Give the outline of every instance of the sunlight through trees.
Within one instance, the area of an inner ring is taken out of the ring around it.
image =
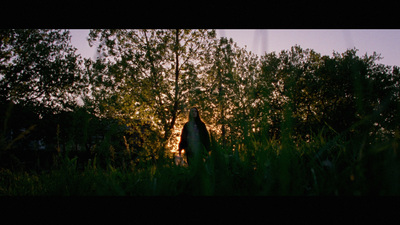
[[[275,181],[268,180],[270,190],[277,188],[284,194],[290,193],[294,168],[301,170],[302,175],[320,177],[328,167],[334,171],[332,164],[346,168],[343,163],[335,160],[344,156],[350,165],[370,165],[363,154],[376,154],[362,152],[365,146],[377,146],[380,142],[397,150],[400,126],[400,80],[399,67],[380,64],[380,54],[358,56],[355,48],[341,53],[335,52],[330,56],[320,54],[311,49],[303,49],[297,45],[283,51],[266,53],[260,57],[238,46],[232,39],[217,38],[214,30],[190,30],[182,29],[160,30],[147,30],[104,29],[90,31],[88,42],[97,48],[98,56],[95,60],[80,57],[71,45],[69,31],[57,30],[0,30],[0,91],[2,120],[0,137],[1,159],[5,166],[14,167],[26,165],[14,155],[28,155],[27,151],[45,149],[56,152],[57,157],[46,156],[49,161],[60,162],[60,154],[79,154],[78,159],[65,159],[64,164],[93,168],[99,165],[105,168],[148,169],[161,162],[170,160],[177,151],[181,132],[191,107],[198,108],[202,119],[211,135],[211,143],[217,151],[211,158],[213,163],[206,170],[228,173],[228,169],[241,175],[240,179],[233,175],[223,182],[243,185],[247,173],[263,177],[271,176],[262,169],[273,168],[279,171]],[[361,171],[344,169],[351,182],[357,180]],[[203,175],[205,192],[212,190],[212,180]],[[320,162],[320,171],[315,167],[304,169],[301,164]],[[36,168],[49,166],[38,161],[30,163]],[[151,179],[158,176],[156,169],[152,169]],[[321,181],[315,178],[314,185],[318,186]],[[307,159],[295,161],[304,154]],[[277,161],[267,161],[270,156]],[[77,104],[77,97],[84,103]]]

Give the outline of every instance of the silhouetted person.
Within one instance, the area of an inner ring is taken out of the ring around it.
[[[192,108],[189,113],[189,121],[184,125],[181,136],[181,140],[179,144],[179,156],[181,156],[182,149],[185,149],[188,164],[194,160],[198,161],[199,160],[208,155],[208,153],[211,149],[210,148],[210,143],[209,134],[205,125],[201,120],[197,108]]]

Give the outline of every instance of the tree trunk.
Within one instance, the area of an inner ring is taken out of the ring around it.
[[[176,29],[175,42],[175,46],[174,50],[175,54],[175,83],[174,98],[173,107],[171,113],[171,120],[170,124],[166,127],[164,136],[165,144],[166,144],[172,133],[172,131],[175,125],[178,113],[179,105],[179,82],[178,84],[179,78],[179,29]]]
[[[218,99],[220,110],[220,115],[221,133],[222,145],[224,149],[226,143],[225,136],[226,136],[225,121],[224,111],[223,96],[222,77],[222,69],[220,68],[218,68],[218,80],[219,84],[218,91]]]

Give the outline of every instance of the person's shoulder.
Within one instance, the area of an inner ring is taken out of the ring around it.
[[[200,120],[199,123],[200,121],[199,125],[203,127],[207,127],[206,126],[204,122]]]

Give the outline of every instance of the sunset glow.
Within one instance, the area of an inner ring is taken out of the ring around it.
[[[400,67],[396,66],[400,61],[400,30],[218,30],[196,29],[99,29],[83,30],[44,29],[1,29],[0,35],[0,196],[7,196],[292,196],[400,196],[400,158],[398,154],[400,143]],[[158,204],[144,199],[152,205]]]

